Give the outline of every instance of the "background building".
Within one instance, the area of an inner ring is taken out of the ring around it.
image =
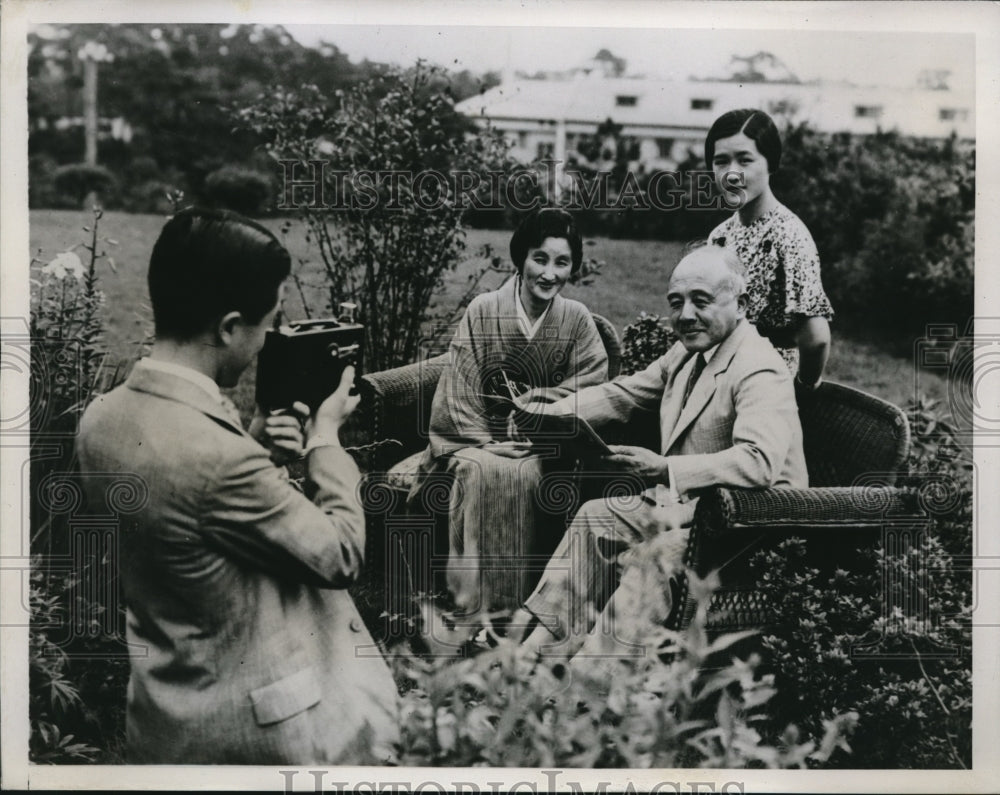
[[[636,170],[672,169],[691,156],[701,158],[704,136],[714,119],[726,111],[744,107],[762,108],[779,122],[806,123],[820,131],[863,135],[892,130],[919,138],[975,137],[975,91],[951,86],[948,72],[929,71],[916,75],[912,87],[860,86],[845,82],[801,82],[768,52],[734,60],[746,65],[727,78],[675,80],[615,76],[623,72],[622,61],[604,50],[580,68],[532,79],[506,79],[501,84],[459,103],[457,109],[471,118],[490,123],[507,136],[513,157],[523,163],[546,157],[608,169],[614,161],[615,138],[629,142],[629,161]],[[580,142],[591,142],[601,126],[608,130],[597,157],[588,156]]]

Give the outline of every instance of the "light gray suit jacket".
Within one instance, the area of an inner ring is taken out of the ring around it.
[[[609,421],[627,421],[636,409],[659,410],[662,454],[668,457],[675,487],[681,495],[711,486],[752,487],[782,486],[807,487],[808,477],[803,450],[801,429],[791,376],[785,362],[770,344],[744,319],[715,351],[682,409],[683,394],[695,357],[679,342],[643,371],[602,385],[586,388],[566,400],[577,414],[596,426]]]
[[[119,566],[126,604],[131,663],[127,710],[129,762],[255,764],[380,763],[391,759],[397,734],[396,687],[346,588],[357,577],[363,562],[364,518],[356,491],[359,473],[348,453],[336,448],[320,448],[310,454],[310,478],[316,486],[315,503],[307,499],[269,459],[268,452],[229,417],[210,395],[185,379],[144,366],[140,361],[125,384],[94,401],[82,419],[77,448],[86,483],[86,473],[132,473],[144,479],[150,498],[118,541]],[[96,478],[87,485],[88,493],[102,487]]]

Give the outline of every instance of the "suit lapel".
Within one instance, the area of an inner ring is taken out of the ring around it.
[[[676,429],[681,416],[684,387],[694,365],[695,354],[688,352],[685,358],[681,360],[673,374],[672,380],[668,377],[667,381],[669,386],[665,389],[661,409],[661,433],[662,441],[668,443],[663,445],[662,451],[665,455],[672,441],[674,428]]]
[[[677,374],[670,392],[670,411],[668,419],[676,418],[663,449],[666,453],[704,410],[716,392],[716,378],[727,370],[745,335],[748,325],[747,321],[742,321],[726,340],[722,342],[711,359],[706,365],[687,402],[682,408],[683,393],[687,378],[694,364],[694,355],[689,357],[686,364]],[[663,429],[671,427],[664,420]]]
[[[145,367],[140,359],[134,367],[126,382],[126,386],[136,391],[144,392],[185,404],[211,417],[240,434],[246,434],[245,430],[230,418],[223,406],[195,383],[172,374]]]

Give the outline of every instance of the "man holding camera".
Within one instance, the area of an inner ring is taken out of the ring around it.
[[[297,403],[295,413],[255,418],[248,434],[218,387],[233,387],[260,349],[277,312],[282,283],[290,271],[290,256],[267,229],[232,213],[192,209],[179,212],[164,227],[150,257],[149,284],[157,337],[150,356],[136,364],[126,383],[94,401],[82,418],[78,446],[82,473],[132,472],[145,480],[149,498],[118,540],[131,660],[127,713],[127,755],[132,763],[311,764],[392,762],[397,731],[395,682],[345,588],[356,579],[362,566],[365,540],[363,512],[357,496],[358,469],[338,441],[340,427],[359,401],[349,393],[355,370],[348,366],[337,390],[301,425],[309,410]],[[303,453],[314,501],[305,498],[276,463]],[[96,480],[87,486],[90,499],[102,501]]]

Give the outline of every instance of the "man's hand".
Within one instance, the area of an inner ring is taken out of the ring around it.
[[[301,457],[304,445],[304,436],[303,425],[309,417],[309,409],[304,403],[295,402],[290,409],[265,415],[260,406],[257,407],[249,429],[249,434],[270,451],[272,461],[278,466],[285,466]]]
[[[525,457],[531,454],[531,445],[530,441],[507,441],[499,442],[491,441],[484,445],[482,449],[499,456],[510,458],[520,458]]]
[[[613,455],[605,456],[603,460],[623,472],[635,475],[650,483],[661,483],[669,486],[668,480],[667,459],[644,447],[624,445],[610,445]]]
[[[339,431],[344,422],[357,407],[360,401],[360,395],[349,395],[355,376],[355,368],[349,365],[344,369],[338,389],[333,393],[320,405],[312,422],[307,424],[306,428],[308,436],[319,435],[332,441],[339,439]]]
[[[554,391],[547,388],[536,388],[520,395],[513,399],[515,409],[521,413],[532,414],[568,415],[573,413],[573,404],[572,399],[568,399]]]

